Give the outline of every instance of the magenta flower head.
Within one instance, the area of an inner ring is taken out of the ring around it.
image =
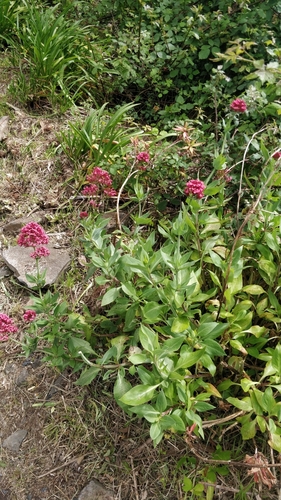
[[[245,113],[247,111],[247,107],[246,103],[243,99],[237,98],[239,99],[235,99],[230,105],[230,109],[235,112],[241,113]]]
[[[25,322],[31,322],[35,320],[36,316],[36,312],[32,310],[26,310],[24,314],[23,313],[23,318]]]
[[[35,259],[40,259],[42,257],[46,257],[50,255],[50,253],[49,249],[43,246],[39,246],[41,247],[36,247],[34,251],[34,252],[29,256]]]
[[[43,228],[39,224],[34,222],[30,222],[21,229],[20,234],[17,241],[18,245],[25,247],[35,247],[39,245],[46,244],[48,243],[49,239]]]
[[[277,160],[281,157],[281,152],[279,152],[281,151],[277,152],[275,154],[274,153],[272,157]]]
[[[136,161],[148,163],[150,160],[150,156],[148,152],[140,152],[137,156],[136,158],[138,160]]]
[[[187,195],[194,195],[199,199],[203,197],[204,193],[204,189],[206,188],[205,184],[201,181],[197,179],[195,180],[191,180],[187,182],[184,192]]]
[[[105,188],[104,191],[104,195],[110,197],[118,196],[117,195],[116,189],[115,191],[113,188]]]
[[[88,216],[88,212],[86,211],[81,211],[79,215],[80,218],[87,218]]]
[[[90,183],[94,184],[98,184],[102,186],[105,186],[110,187],[112,184],[112,180],[110,174],[106,171],[102,169],[99,167],[95,167],[92,172],[91,174],[87,175],[86,180]]]
[[[10,333],[15,333],[19,330],[18,329],[14,324],[13,320],[8,316],[6,314],[0,313],[0,341],[4,341],[8,340],[9,336],[7,335]]]

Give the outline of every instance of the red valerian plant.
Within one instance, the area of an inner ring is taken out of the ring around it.
[[[9,333],[15,333],[19,330],[18,329],[14,324],[13,320],[8,316],[6,314],[0,313],[0,341],[7,341],[9,338]]]
[[[271,156],[275,159],[278,160],[281,156],[281,152],[279,151],[275,153]]]
[[[24,314],[23,313],[23,318],[25,322],[31,322],[35,320],[36,316],[36,312],[32,310],[26,310]]]
[[[49,243],[49,239],[43,228],[38,223],[34,222],[30,222],[24,226],[21,230],[17,240],[18,245],[28,248],[29,247],[34,247],[34,252],[30,256],[33,258],[37,259],[48,256],[50,252],[47,247],[41,246]]]
[[[198,199],[202,198],[204,194],[204,189],[206,188],[205,183],[197,179],[195,180],[191,180],[187,182],[184,192],[187,195],[195,195]]]
[[[117,193],[112,187],[112,179],[109,173],[99,167],[95,167],[92,172],[92,173],[86,176],[86,179],[89,185],[85,186],[82,191],[82,195],[89,196],[95,196],[99,195],[109,197],[113,197],[117,195]]]
[[[148,152],[144,151],[137,154],[136,159],[142,165],[139,165],[139,169],[143,171],[145,171],[147,167],[143,164],[148,163],[149,163],[150,159],[150,155]]]
[[[242,99],[238,98],[239,99],[235,99],[230,105],[230,109],[235,112],[241,113],[245,113],[247,110],[247,106],[246,102]]]
[[[81,211],[79,215],[81,219],[82,218],[87,218],[88,216],[88,212],[86,211]]]

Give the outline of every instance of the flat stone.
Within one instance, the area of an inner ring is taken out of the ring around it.
[[[5,439],[3,443],[3,447],[13,452],[18,452],[23,441],[27,434],[27,430],[23,429],[21,429],[16,431],[7,438]]]
[[[114,496],[112,492],[104,488],[99,482],[95,480],[91,480],[89,484],[81,491],[79,496],[78,496],[77,500],[114,500]]]
[[[31,222],[41,223],[44,222],[45,218],[45,212],[41,211],[40,211],[33,213],[31,217],[24,217],[18,218],[8,222],[8,223],[3,226],[2,230],[4,234],[18,234],[20,231],[22,227]]]
[[[36,277],[37,270],[36,267],[36,259],[31,258],[30,256],[34,249],[17,246],[12,246],[7,249],[3,249],[2,258],[7,266],[13,271],[18,280],[29,288],[33,288],[34,284],[28,282],[26,278],[26,273]],[[47,258],[43,257],[39,259],[39,268],[40,272],[44,272],[46,269],[45,284],[47,286],[54,284],[65,269],[69,266],[71,259],[68,251],[61,249],[53,248],[49,246],[50,255]]]

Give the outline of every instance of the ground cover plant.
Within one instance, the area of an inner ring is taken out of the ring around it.
[[[5,18],[10,19],[3,37],[7,57],[22,62],[19,75],[7,94],[30,107],[31,96],[37,110],[57,112],[69,107],[67,125],[57,136],[54,153],[69,166],[68,175],[61,185],[75,194],[62,202],[48,226],[54,226],[66,209],[75,249],[80,255],[83,270],[56,287],[47,290],[38,264],[43,256],[48,262],[48,228],[34,222],[25,225],[17,237],[17,245],[32,247],[30,258],[36,261],[36,275],[27,277],[34,290],[23,314],[24,335],[20,345],[28,360],[34,353],[60,372],[70,371],[78,388],[99,383],[117,404],[127,422],[141,421],[155,448],[162,449],[168,439],[178,439],[189,450],[176,464],[180,489],[179,498],[220,498],[220,491],[233,491],[233,499],[258,494],[263,499],[275,494],[280,472],[281,434],[280,365],[281,361],[280,326],[280,193],[281,177],[279,78],[279,54],[273,34],[279,24],[279,7],[267,1],[262,9],[252,2],[236,3],[226,20],[225,4],[208,2],[203,6],[180,1],[174,14],[168,1],[154,6],[117,1],[107,12],[107,2],[99,2],[94,13],[90,4],[77,2],[74,7],[41,5],[38,12],[34,3],[6,11]],[[0,316],[0,341],[12,343],[18,332],[17,318],[5,311]],[[111,22],[107,32],[109,43],[100,38],[95,48],[100,72],[91,74],[88,49],[92,50],[95,37],[104,33],[110,12]],[[132,25],[139,35],[137,47],[124,50]],[[236,20],[244,20],[245,39],[237,39]],[[244,470],[247,474],[231,488],[233,470]],[[214,41],[213,33],[218,31],[217,17],[224,20],[219,39]],[[102,96],[101,73],[110,84],[110,89]],[[152,102],[158,92],[157,117],[152,119]],[[134,60],[137,68],[124,75],[124,67]],[[86,11],[92,19],[92,30],[83,22]],[[183,80],[196,78],[193,89],[185,87]],[[78,119],[70,116],[84,105],[85,110]],[[189,57],[190,75],[178,68],[187,69],[183,57]],[[76,11],[81,17],[74,28],[71,20]],[[105,61],[109,53],[118,56],[112,64]],[[195,41],[190,55],[186,55],[191,38]],[[235,429],[233,441],[223,438]],[[78,285],[79,291],[74,297],[71,288]],[[207,453],[205,446],[208,441],[214,445]],[[154,64],[155,71],[146,72],[149,64]],[[100,102],[109,96],[117,101]],[[163,79],[166,70],[171,83]],[[93,95],[95,106],[87,99]],[[201,97],[193,100],[199,89]],[[45,22],[55,18],[57,24]]]

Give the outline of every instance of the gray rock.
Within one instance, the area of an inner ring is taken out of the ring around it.
[[[78,500],[114,500],[114,496],[112,492],[104,488],[99,482],[95,480],[91,480],[89,484],[83,489],[77,499]]]
[[[0,269],[0,279],[11,275],[12,273],[12,271],[6,266],[1,266]]]
[[[19,281],[31,289],[35,285],[30,283],[26,280],[26,274],[36,276],[36,260],[30,257],[33,250],[32,248],[26,248],[18,246],[13,246],[3,250],[2,258],[7,266],[12,270]],[[45,282],[46,286],[54,284],[70,263],[71,259],[68,251],[60,249],[56,249],[49,246],[50,254],[47,258],[44,257],[39,260],[39,268],[40,272],[46,271]]]
[[[42,223],[45,219],[45,212],[41,211],[39,211],[32,214],[32,217],[23,217],[16,219],[13,220],[9,222],[3,226],[2,230],[5,235],[8,234],[18,234],[23,226],[24,226],[30,222]]]
[[[21,429],[16,431],[7,438],[5,439],[3,443],[3,447],[13,452],[18,452],[23,441],[27,434],[27,430],[23,429]]]
[[[2,141],[7,138],[9,130],[8,131],[9,123],[9,116],[4,116],[0,118],[0,141]]]
[[[26,383],[29,373],[27,369],[28,368],[23,368],[19,373],[17,377],[16,382],[15,382],[17,386],[20,386]]]

